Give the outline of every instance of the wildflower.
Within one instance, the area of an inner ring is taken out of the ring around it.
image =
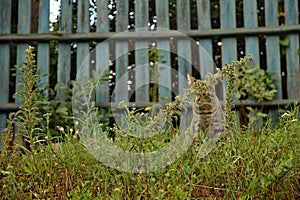
[[[9,113],[9,119],[13,119],[16,113],[12,112],[13,113]]]
[[[297,122],[298,120],[299,119],[294,119],[290,122]]]
[[[286,118],[285,119],[290,117],[291,115],[287,113],[283,113],[285,114],[281,115],[282,118]]]
[[[64,131],[64,128],[60,126],[57,126],[57,129],[62,132]]]

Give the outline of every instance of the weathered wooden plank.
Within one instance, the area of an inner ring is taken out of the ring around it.
[[[245,1],[243,2],[244,22],[244,27],[256,27],[258,26],[257,13],[257,2],[255,1]],[[253,36],[249,37],[246,37],[245,40],[245,51],[246,55],[247,55],[251,54],[253,58],[253,62],[258,65],[260,64],[259,49],[259,41],[258,37]],[[254,125],[257,130],[261,128],[262,126],[262,119],[258,119]],[[259,107],[258,110],[255,112],[261,112],[261,110]]]
[[[235,28],[236,27],[235,8],[235,1],[221,0],[220,3],[221,29]],[[236,60],[237,56],[237,43],[236,38],[223,38],[222,41],[222,49],[221,47],[222,55],[222,65],[229,64],[234,60]],[[222,90],[224,91],[223,95],[223,99],[225,99],[225,95],[226,93],[225,89],[227,84],[223,84],[224,89]]]
[[[102,42],[96,46],[96,70],[97,72],[101,77],[98,78],[104,78],[105,74],[109,68],[109,41],[104,41]],[[101,34],[104,32],[108,32],[109,31],[109,27],[108,10],[107,8],[109,1],[105,0],[97,0],[97,32]],[[109,84],[108,80],[103,79],[102,81],[97,88],[96,95],[96,102],[109,102],[110,100],[109,88]]]
[[[255,1],[244,1],[243,5],[244,17],[244,27],[256,27],[258,26],[257,13],[257,2]],[[248,54],[246,55],[251,54],[255,63],[259,65],[260,61],[259,52],[259,42],[258,37],[246,37],[245,40],[246,52],[244,53]]]
[[[205,77],[206,74],[211,73],[213,74],[214,72],[213,54],[212,47],[212,40],[210,39],[200,39],[199,42],[199,69],[198,69],[202,77]],[[210,30],[211,28],[210,1],[202,0],[197,0],[197,4],[198,22],[198,30]]]
[[[31,12],[31,0],[19,0],[18,15],[18,33],[30,33]],[[17,47],[17,66],[21,66],[23,64],[25,55],[24,52],[28,47],[28,44],[18,44]],[[21,82],[21,78],[18,73],[16,76],[16,91],[19,91],[18,83]],[[16,102],[18,102],[21,100],[17,99],[16,98]]]
[[[276,99],[282,99],[282,89],[281,70],[280,53],[279,36],[267,36],[266,39],[266,48],[267,66],[268,70],[272,71],[278,80],[275,84],[278,91],[277,92],[275,96]],[[270,27],[278,25],[278,3],[277,1],[269,0],[265,0],[265,22],[266,26],[270,26]],[[273,119],[274,125],[278,120],[279,115],[278,110],[271,110],[269,111],[272,121]]]
[[[178,81],[179,95],[183,95],[183,90],[186,86],[187,82],[186,78],[187,74],[191,74],[192,70],[191,63],[192,63],[191,50],[191,44],[190,40],[186,39],[179,39],[177,43],[178,63],[178,73],[179,71]],[[177,0],[177,29],[180,30],[189,30],[190,28],[190,5],[189,1],[183,0]]]
[[[161,61],[159,61],[159,65],[161,66],[159,69],[159,102],[162,103],[166,103],[170,101],[171,101],[171,70],[170,51],[170,47],[169,40],[159,40],[157,44],[157,48],[160,50],[159,55],[161,57]],[[168,1],[166,1],[156,0],[157,25],[157,30],[160,32],[166,32],[168,31],[170,26],[169,19],[169,6]]]
[[[149,83],[150,85],[149,76],[149,65],[148,52],[149,46],[148,41],[136,41],[135,44],[135,66],[136,64],[135,73],[135,99],[137,102],[142,101],[149,101]],[[148,29],[149,13],[149,9],[148,0],[139,0],[141,1],[136,1],[135,6],[135,31],[147,31]]]
[[[58,56],[57,77],[57,81],[60,83],[69,84],[70,80],[71,68],[71,44],[69,43],[59,43],[58,50]],[[72,33],[72,1],[61,1],[61,17],[59,27],[59,33]],[[58,90],[58,98],[62,100],[66,100],[65,92],[64,90],[60,90],[59,92]]]
[[[88,77],[90,76],[89,57],[89,44],[86,42],[78,42],[77,47],[77,55],[76,66],[77,72],[78,72],[80,68],[80,76],[84,77]],[[83,0],[78,0],[77,3],[78,3],[77,12],[77,32],[80,33],[89,33],[89,28],[90,24],[89,19],[89,1]]]
[[[236,27],[235,8],[235,1],[221,0],[220,2],[221,22],[221,29],[234,28]],[[222,64],[230,63],[237,58],[237,43],[235,38],[225,38],[223,39],[222,40]]]
[[[0,95],[0,103],[8,103],[9,99],[9,85],[10,79],[9,81],[10,52],[10,48],[9,44],[1,43],[0,44]],[[10,33],[11,23],[11,1],[0,1],[0,30],[0,34],[8,34]],[[0,137],[3,130],[6,126],[6,121],[7,115],[4,113],[0,113]],[[0,140],[0,150],[2,145]]]
[[[41,87],[44,91],[45,94],[48,95],[47,87],[49,84],[49,73],[50,61],[49,44],[47,43],[39,43],[38,45],[37,62],[37,66],[41,73],[40,79]],[[40,1],[39,10],[39,21],[38,32],[41,33],[48,33],[49,31],[49,22],[50,6],[50,2],[48,1]]]
[[[116,80],[117,80],[115,88],[115,102],[119,102],[123,100],[124,102],[128,102],[128,48],[128,43],[125,41],[116,41]],[[116,31],[120,32],[127,31],[128,21],[128,13],[129,7],[128,0],[124,0],[122,1],[118,1],[117,4],[116,28]]]
[[[158,31],[160,32],[151,31],[143,32],[145,31],[137,32],[126,32],[119,35],[115,35],[119,32],[106,32],[98,33],[100,32],[86,33],[62,33],[40,34],[0,34],[0,42],[7,42],[11,41],[18,42],[41,41],[46,41],[55,40],[63,42],[76,41],[91,41],[89,40],[101,41],[114,36],[115,39],[123,40],[134,39],[164,39],[172,37],[174,38],[179,37],[186,37],[184,36],[203,38],[210,38],[218,36],[224,38],[240,36],[256,36],[260,34],[267,35],[277,35],[299,33],[300,29],[300,25],[288,25],[284,26],[261,27],[245,28],[231,28],[221,29],[199,30],[179,30],[177,34],[172,31]]]
[[[300,99],[300,72],[299,51],[298,53],[299,47],[299,34],[291,34],[286,37],[289,37],[290,41],[290,43],[286,50],[287,66],[287,86],[288,98],[291,99]],[[299,23],[298,14],[299,10],[298,9],[298,1],[296,0],[288,0],[290,1],[285,1],[284,7],[285,5],[286,14],[285,12],[286,18],[286,24],[289,25],[297,24]]]
[[[276,84],[278,91],[276,95],[277,100],[282,98],[282,83],[281,78],[280,53],[279,36],[268,36],[266,37],[266,41],[267,61],[268,69],[275,73],[275,75],[278,80]],[[266,26],[270,26],[270,27],[278,25],[278,3],[277,1],[269,0],[265,0],[265,20]]]

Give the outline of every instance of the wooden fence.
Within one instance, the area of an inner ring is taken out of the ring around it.
[[[164,86],[159,86],[159,102],[164,103],[172,99],[172,88],[176,87],[179,95],[187,81],[183,78],[176,78],[171,69],[175,69],[184,76],[196,69],[203,75],[209,72],[214,72],[215,67],[220,67],[247,54],[251,54],[257,64],[266,69],[273,71],[278,78],[276,100],[265,104],[276,105],[288,103],[299,99],[300,91],[299,34],[300,30],[299,19],[299,0],[286,0],[282,1],[272,0],[245,1],[227,0],[195,0],[191,1],[183,0],[136,0],[135,2],[127,0],[114,1],[104,0],[91,1],[96,3],[97,7],[91,12],[90,1],[84,0],[62,0],[60,10],[59,29],[56,33],[49,30],[50,1],[41,1],[22,0],[16,1],[0,0],[0,130],[5,127],[8,113],[17,109],[17,105],[12,96],[17,89],[17,82],[21,79],[18,75],[13,78],[11,70],[13,65],[22,65],[24,57],[24,51],[30,44],[37,47],[37,65],[44,73],[49,74],[52,66],[50,55],[50,42],[57,41],[56,51],[57,55],[55,66],[57,73],[46,76],[42,76],[41,81],[44,86],[48,85],[50,76],[56,77],[56,81],[68,84],[83,62],[94,63],[95,69],[100,70],[102,66],[109,66],[115,81],[125,77],[125,83],[132,81],[136,85],[141,86],[151,80],[149,67],[136,67],[135,71],[129,71],[130,67],[139,66],[151,62],[151,58],[146,55],[151,44],[165,51],[159,52],[162,63],[166,67],[159,70],[158,83]],[[103,83],[97,93],[97,102],[104,106],[111,101],[112,83],[108,81]],[[150,102],[149,85],[135,91],[134,101],[138,104],[145,105]],[[116,102],[122,99],[129,102],[128,84],[121,84],[116,87]],[[180,37],[167,29],[172,29],[192,38],[196,43]],[[113,44],[102,43],[101,47],[96,45],[104,40],[112,37],[116,39]],[[116,55],[123,55],[110,64],[111,54]],[[124,55],[133,47],[143,50]],[[94,60],[90,57],[86,59],[94,45]],[[280,45],[283,37],[288,39],[288,45]],[[95,29],[91,31],[91,18],[94,18]],[[36,31],[33,27],[33,21],[37,22]],[[76,59],[76,63],[70,59],[72,54]],[[248,104],[247,100],[239,104]],[[76,55],[72,52],[76,48]],[[12,27],[15,21],[16,28]],[[129,30],[129,32],[117,34]],[[132,72],[136,75],[131,77]]]

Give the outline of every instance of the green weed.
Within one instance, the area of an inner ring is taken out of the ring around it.
[[[83,100],[80,114],[78,120],[78,129],[74,130],[72,127],[62,126],[56,131],[66,136],[63,143],[54,143],[48,142],[44,145],[38,145],[31,149],[30,153],[21,154],[13,149],[2,149],[0,156],[0,187],[1,199],[152,199],[298,199],[300,195],[300,136],[299,132],[300,124],[298,119],[299,109],[298,105],[283,111],[278,127],[272,128],[267,120],[257,135],[252,133],[250,126],[240,130],[235,120],[231,118],[228,133],[222,135],[218,143],[206,157],[199,159],[196,151],[197,145],[191,145],[185,154],[165,168],[149,173],[132,173],[122,172],[104,165],[96,159],[87,151],[87,147],[80,143],[78,139],[74,138],[72,133],[78,131],[85,132],[79,137],[92,136],[93,131],[102,131],[106,133],[103,138],[107,138],[110,130],[102,129],[102,125],[93,123],[98,111],[93,102],[93,91],[97,83],[92,80],[84,85],[78,85],[73,87],[87,87],[91,90],[82,90],[87,98]],[[116,136],[115,143],[129,151],[135,143],[135,148],[131,151],[153,150],[154,144],[159,148],[173,138],[173,129],[167,129],[164,134],[157,134],[152,137],[152,141],[137,141],[133,138],[125,139],[123,129],[115,128]],[[151,117],[143,116],[135,110],[126,110],[132,121],[127,121],[128,129],[140,125],[142,129],[147,127],[147,119],[152,119]],[[179,98],[174,103],[167,105],[166,110],[178,115],[178,107],[183,100]],[[50,113],[43,116],[45,120],[46,136],[50,137],[49,128],[52,117]],[[20,126],[29,126],[33,133],[38,124],[34,124],[29,121],[19,121]],[[16,118],[12,113],[7,129],[12,130],[13,123]],[[231,111],[232,106],[230,100],[227,109]],[[35,105],[33,100],[26,105]],[[29,115],[33,113],[25,113],[21,116]],[[34,140],[34,134],[28,137]],[[76,102],[83,99],[75,98]],[[82,94],[78,94],[80,98]]]

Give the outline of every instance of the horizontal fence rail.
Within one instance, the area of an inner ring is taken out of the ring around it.
[[[130,0],[113,1],[97,0],[93,8],[90,1],[83,0],[69,1],[61,1],[58,22],[51,24],[49,20],[50,10],[50,1],[42,1],[20,0],[12,1],[0,0],[0,131],[5,128],[8,114],[17,110],[20,103],[11,96],[18,91],[19,75],[13,76],[13,69],[15,65],[20,66],[24,60],[24,51],[30,44],[36,46],[37,62],[38,69],[42,71],[41,80],[41,86],[45,91],[46,96],[50,95],[49,87],[54,88],[55,83],[62,83],[68,85],[76,78],[76,74],[92,74],[93,70],[97,71],[106,70],[109,74],[109,80],[105,80],[96,88],[95,97],[96,105],[100,107],[109,107],[121,100],[130,101],[129,106],[143,107],[154,105],[151,90],[158,84],[157,92],[159,96],[155,101],[162,105],[174,100],[174,96],[182,93],[186,83],[185,77],[187,73],[204,77],[208,72],[213,73],[227,63],[249,54],[253,56],[254,62],[262,68],[272,71],[277,79],[276,86],[278,90],[274,101],[256,102],[248,99],[234,102],[237,108],[241,106],[265,106],[275,108],[270,110],[270,114],[278,117],[277,107],[300,101],[300,89],[299,32],[299,0],[286,0],[282,1],[268,0],[251,1],[247,0],[221,0],[217,1],[201,0],[190,1],[180,0],[140,0],[136,1]],[[67,102],[66,90],[60,89],[57,93],[56,98]],[[152,71],[156,63],[160,66],[158,77],[154,80]],[[156,58],[151,57],[149,50],[154,48],[162,49],[157,54]],[[216,89],[222,100],[225,89],[223,85]],[[125,84],[113,85],[121,79]]]
[[[63,41],[101,41],[113,37],[116,39],[123,40],[134,39],[138,40],[153,39],[158,39],[171,38],[173,37],[178,38],[187,36],[191,37],[202,38],[210,38],[219,36],[224,38],[228,37],[245,36],[268,35],[276,35],[298,33],[300,32],[300,25],[285,25],[287,26],[267,27],[245,28],[232,28],[222,29],[200,30],[178,30],[178,35],[173,31],[156,31],[122,32],[122,34],[118,34],[121,32],[105,32],[97,33],[99,32],[83,33],[57,33],[53,34],[49,33],[32,34],[0,34],[0,42],[7,42],[11,41],[18,42],[43,41],[47,42],[52,40]]]

